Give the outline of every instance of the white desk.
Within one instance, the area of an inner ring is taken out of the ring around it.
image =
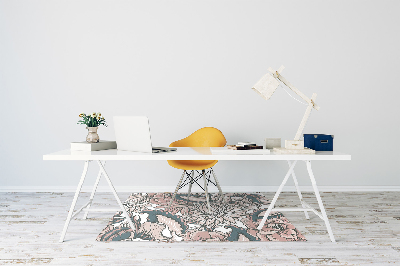
[[[126,161],[149,160],[217,160],[281,161],[288,161],[289,169],[277,191],[257,230],[261,230],[271,211],[304,211],[307,220],[309,219],[308,212],[311,211],[324,221],[329,235],[332,242],[336,242],[335,241],[315,180],[311,167],[311,161],[352,160],[350,155],[337,152],[318,152],[314,155],[298,155],[288,154],[286,155],[273,153],[265,155],[251,155],[225,154],[212,154],[210,148],[203,147],[201,148],[177,148],[177,152],[161,153],[146,153],[112,150],[94,151],[90,152],[65,150],[49,154],[43,156],[43,160],[78,160],[85,161],[83,172],[77,188],[61,235],[60,242],[63,242],[71,219],[83,210],[85,211],[84,218],[85,220],[89,211],[109,211],[111,210],[90,209],[99,182],[102,175],[105,177],[125,217],[129,217],[117,194],[109,176],[105,169],[105,162],[111,160]],[[303,200],[294,171],[294,167],[298,161],[305,161],[308,172],[318,203],[321,212],[318,212]],[[96,161],[100,168],[99,172],[90,197],[90,200],[74,213],[76,203],[86,176],[88,166],[91,161]],[[290,176],[293,178],[295,184],[302,208],[273,208],[282,190]],[[134,228],[132,221],[127,219],[132,229]]]

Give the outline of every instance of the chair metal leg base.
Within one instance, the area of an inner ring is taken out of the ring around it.
[[[203,189],[206,195],[206,199],[209,213],[211,212],[210,201],[208,190],[208,184],[211,183],[217,187],[219,191],[219,195],[221,200],[223,200],[223,193],[216,175],[213,169],[211,168],[207,172],[206,169],[201,170],[201,175],[198,170],[184,171],[177,185],[173,196],[168,206],[168,210],[169,209],[176,197],[177,192],[182,188],[187,185],[189,186],[187,199],[189,203],[191,193],[192,185],[195,183],[201,188]],[[197,181],[203,177],[203,186]],[[211,180],[211,174],[213,175],[215,183]],[[196,171],[197,175],[195,177],[194,174]],[[186,180],[184,178],[186,174]]]
[[[208,191],[208,187],[206,178],[205,174],[205,170],[202,170],[203,177],[205,190],[206,201],[207,201],[208,212],[211,213],[211,209],[209,199]]]
[[[185,175],[186,171],[185,169],[176,188],[172,198],[167,208],[168,210],[171,207],[172,203],[174,200],[179,189]]]
[[[219,189],[219,194],[222,201],[224,199],[222,190],[220,186],[219,182],[215,173],[213,169],[211,168],[212,173],[215,181],[217,185],[218,191]]]
[[[194,174],[194,171],[191,171],[190,176],[190,181],[188,191],[187,201],[189,202],[190,195],[191,193],[192,185],[194,182],[193,178]]]

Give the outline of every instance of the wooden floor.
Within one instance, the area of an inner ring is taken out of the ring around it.
[[[71,222],[66,238],[66,242],[59,244],[59,238],[74,193],[0,193],[0,264],[63,265],[167,265],[171,264],[184,265],[367,265],[371,264],[382,265],[400,265],[400,192],[354,192],[338,193],[321,193],[337,243],[331,243],[322,220],[310,213],[311,220],[305,220],[303,213],[283,213],[307,238],[307,242],[286,243],[282,242],[200,243],[195,242],[175,243],[140,242],[114,242],[110,243],[96,242],[95,238],[105,226],[113,213],[89,213],[89,220],[82,220],[82,214]],[[298,199],[295,193],[285,192],[278,200],[278,206],[292,207],[297,206]],[[109,208],[116,205],[110,193],[99,193],[95,199],[96,205]],[[311,205],[318,206],[312,193],[305,193],[304,197]],[[90,193],[84,193],[78,202],[82,204],[87,201]],[[120,197],[123,201],[128,197],[128,193],[119,193]],[[272,199],[273,193],[266,193],[267,197]]]

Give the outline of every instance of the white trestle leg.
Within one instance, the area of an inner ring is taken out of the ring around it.
[[[86,209],[84,214],[83,219],[87,219],[88,213],[94,198],[94,196],[96,192],[102,173],[100,168],[97,178],[96,180],[90,197],[89,202]],[[105,167],[106,162],[105,160],[103,164]]]
[[[294,166],[296,165],[297,161],[288,161],[289,169],[286,175],[278,189],[261,222],[257,228],[258,230],[262,229],[269,215],[273,210],[282,212],[287,211],[304,211],[307,220],[309,217],[307,212],[311,211],[324,221],[331,241],[335,243],[335,241],[328,218],[319,193],[313,173],[311,167],[311,161],[305,161],[306,163],[307,169],[317,201],[320,209],[320,212],[313,208],[303,200],[301,193],[294,170]],[[302,208],[273,208],[280,194],[290,175],[292,175],[300,201],[301,201]]]
[[[298,161],[294,161],[291,165],[286,175],[278,189],[276,193],[264,216],[261,222],[257,228],[259,230],[261,230],[263,227],[276,202],[279,196],[279,195],[283,189],[283,188],[291,174],[297,162]]]
[[[309,175],[314,191],[316,197],[319,205],[323,220],[324,220],[330,239],[333,242],[335,242],[335,238],[334,238],[328,218],[326,214],[326,212],[320,196],[312,170],[311,165],[311,161],[306,161],[307,168]]]
[[[294,170],[293,169],[292,174],[293,179],[297,192],[297,193],[303,208],[307,208],[308,207],[304,204],[301,192],[299,188],[298,183]],[[304,212],[306,219],[309,219],[309,216],[307,211],[305,210]],[[291,161],[288,161],[289,168],[291,165]]]
[[[78,197],[85,179],[87,173],[89,162],[90,161],[85,161],[84,168],[77,188],[71,205],[66,222],[65,222],[64,226],[59,242],[63,242],[68,228],[70,222],[73,215],[73,214]]]
[[[122,211],[129,224],[133,231],[135,230],[135,228],[132,221],[125,208],[120,200],[116,191],[109,177],[104,168],[103,164],[98,160],[97,162],[99,165],[102,173],[106,179],[113,193],[116,200],[117,200],[118,204]]]

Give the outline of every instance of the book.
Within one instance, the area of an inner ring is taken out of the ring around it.
[[[117,148],[117,144],[116,141],[113,141],[101,140],[97,143],[89,143],[85,141],[83,142],[71,142],[71,150],[78,151],[94,151],[111,149],[115,149]]]
[[[227,148],[233,150],[248,150],[259,149],[263,149],[263,146],[251,145],[247,146],[233,145],[227,145]]]
[[[254,142],[237,142],[239,143],[235,146],[245,146],[243,147],[248,146],[256,146],[256,143]]]

